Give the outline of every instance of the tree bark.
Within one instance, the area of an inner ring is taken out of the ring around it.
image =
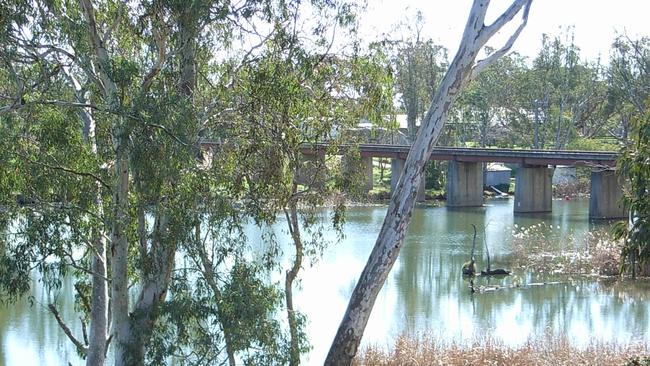
[[[125,146],[126,142],[119,138],[116,144],[118,151],[115,167],[116,181],[115,191],[113,195],[113,221],[111,233],[111,261],[112,277],[111,298],[113,322],[113,331],[115,350],[115,366],[121,366],[129,364],[127,358],[131,357],[129,346],[131,339],[130,334],[129,311],[128,282],[128,242],[126,231],[129,223],[128,210],[129,176],[128,159]]]
[[[86,362],[86,366],[100,366],[105,364],[106,350],[106,344],[108,332],[108,309],[107,256],[105,235],[103,229],[98,229],[93,235],[93,256],[91,268],[93,274],[92,279],[90,324],[89,343],[88,351]],[[98,153],[97,142],[95,132],[96,125],[91,111],[88,107],[80,113],[84,115],[84,132],[87,131],[86,138],[90,142],[92,151],[95,155]],[[102,197],[102,185],[97,181],[97,191],[95,201],[98,217],[103,218],[104,214],[103,207],[104,203]]]
[[[489,5],[489,0],[474,0],[459,49],[443,79],[411,148],[402,173],[388,209],[387,214],[372,252],[353,292],[347,309],[325,361],[325,365],[350,365],[355,356],[374,303],[400,251],[411,216],[424,167],[440,134],[450,108],[464,86],[482,70],[508,51],[525,25],[532,0],[515,0],[505,12],[490,25],[484,25],[485,16]],[[478,52],[493,35],[523,9],[523,21],[503,47],[486,58],[475,63]]]
[[[128,206],[129,180],[128,151],[128,137],[124,124],[124,120],[120,117],[114,117],[114,122],[112,127],[114,148],[116,153],[114,168],[115,173],[113,190],[111,240],[111,249],[110,253],[112,274],[111,299],[111,312],[113,319],[113,333],[115,340],[115,365],[125,365],[124,359],[129,354],[127,349],[129,337],[128,286],[127,270],[128,256],[128,241],[126,231],[129,225]],[[100,90],[103,90],[109,111],[114,112],[119,110],[120,105],[117,86],[110,74],[110,61],[108,53],[100,36],[95,19],[93,6],[89,0],[81,0],[81,4],[88,29],[93,52],[97,60],[97,71],[101,81]],[[101,350],[104,354],[106,342],[104,341]],[[100,297],[99,287],[97,291]],[[99,333],[94,336],[99,337]]]

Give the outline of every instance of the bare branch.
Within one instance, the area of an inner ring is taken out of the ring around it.
[[[87,355],[88,348],[81,343],[73,334],[69,327],[64,322],[54,304],[48,304],[48,308],[55,318],[60,327],[66,335],[72,342],[75,346],[78,352],[83,355]]]
[[[25,156],[21,154],[15,153],[20,157],[26,160],[30,164],[37,165],[53,170],[57,170],[65,172],[80,176],[93,178],[94,180],[98,182],[107,189],[112,190],[111,186],[104,182],[100,177],[93,173],[87,172],[81,172],[64,166],[47,164],[47,163],[32,160]]]
[[[509,8],[490,25],[488,26],[484,26],[480,33],[479,38],[479,42],[480,46],[485,45],[489,39],[493,37],[499,30],[514,18],[514,17],[521,9],[525,4],[524,15],[523,13],[524,25],[527,19],[529,11],[532,0],[516,0],[511,4]]]
[[[527,23],[529,11],[531,0],[527,0],[526,8],[524,9],[524,13],[522,18],[522,22],[512,35],[510,37],[503,47],[495,51],[483,60],[478,61],[472,70],[469,80],[475,79],[479,73],[492,64],[510,50],[516,40],[525,27]]]
[[[161,70],[163,65],[167,59],[167,36],[152,20],[152,31],[157,49],[157,57],[152,68],[151,69],[144,78],[141,86],[140,91],[142,95],[146,94],[150,87],[153,82],[154,78],[158,75]],[[154,20],[160,16],[158,15],[154,15]]]
[[[107,29],[103,36],[104,40],[108,39],[119,25],[123,16],[126,5],[122,2],[118,2],[117,4],[118,8],[118,13],[114,21],[113,22]]]
[[[88,338],[87,330],[86,326],[86,322],[84,321],[82,317],[79,317],[80,323],[81,321],[83,340],[84,338],[84,343],[87,347],[89,345]]]
[[[171,138],[175,141],[184,146],[191,146],[191,144],[182,140],[172,132],[164,126],[160,125],[161,124],[150,123],[146,123],[146,125],[152,127],[157,128],[161,130]]]

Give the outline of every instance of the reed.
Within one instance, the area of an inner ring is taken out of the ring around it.
[[[560,337],[549,335],[529,339],[520,346],[508,346],[489,336],[462,343],[446,341],[438,337],[425,335],[419,337],[399,336],[391,347],[370,346],[362,349],[353,364],[357,366],[380,366],[469,365],[475,366],[484,365],[532,366],[589,365],[646,365],[649,347],[642,343],[633,343],[624,345],[595,341],[583,347],[577,347],[571,344],[567,337]]]

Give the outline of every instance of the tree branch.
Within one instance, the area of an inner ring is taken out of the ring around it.
[[[514,17],[521,9],[525,4],[524,15],[523,13],[524,25],[527,19],[530,7],[532,0],[517,0],[511,4],[509,8],[505,10],[503,14],[496,19],[493,23],[488,26],[484,26],[480,33],[479,38],[479,42],[481,47],[486,44],[488,40],[492,37],[506,24],[511,21]]]
[[[154,79],[159,73],[161,70],[163,65],[167,59],[167,52],[166,48],[167,42],[166,35],[152,20],[152,31],[157,49],[157,57],[152,68],[143,79],[140,90],[141,96],[147,93]],[[154,20],[158,18],[158,14],[154,16]]]
[[[64,322],[54,304],[50,303],[48,306],[49,311],[53,314],[57,322],[63,331],[66,335],[72,342],[75,346],[77,350],[80,354],[84,356],[87,354],[88,348],[81,343],[73,334],[69,327]]]
[[[77,171],[67,167],[55,165],[51,165],[46,163],[32,160],[25,156],[18,153],[14,154],[26,160],[28,164],[38,165],[48,169],[55,170],[63,171],[64,172],[69,173],[80,176],[93,178],[94,180],[98,182],[108,190],[112,190],[112,187],[105,182],[98,176],[93,173]]]
[[[116,98],[117,92],[117,86],[111,78],[109,74],[110,61],[108,53],[105,47],[104,42],[99,35],[94,14],[94,9],[90,1],[91,0],[81,0],[84,16],[88,24],[88,28],[93,49],[98,61],[98,65],[101,83],[102,83],[105,93],[109,100],[109,109],[113,110],[118,107]]]
[[[515,41],[523,30],[527,23],[530,5],[532,0],[525,0],[527,1],[522,18],[522,22],[519,26],[507,41],[503,47],[495,51],[483,60],[478,61],[472,70],[469,80],[475,79],[479,73],[492,64],[510,50]],[[502,25],[495,30],[493,34],[500,29]],[[510,16],[507,21],[511,20],[513,16]],[[521,6],[516,10],[519,11]],[[486,32],[484,29],[481,33]],[[492,24],[495,25],[496,21]]]

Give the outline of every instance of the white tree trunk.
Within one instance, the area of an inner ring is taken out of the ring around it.
[[[88,352],[86,362],[86,366],[100,366],[105,365],[106,345],[108,330],[108,297],[107,264],[105,232],[102,224],[102,228],[97,230],[93,235],[93,240],[94,252],[91,269],[93,274],[92,279],[90,326]],[[97,154],[97,142],[95,132],[95,121],[92,115],[92,111],[88,109],[83,112],[85,124],[84,129],[87,133],[87,139],[91,144],[91,148],[94,154]],[[104,203],[102,197],[102,185],[98,182],[95,202],[98,211],[97,213],[98,217],[103,218],[104,214],[103,207]]]
[[[127,229],[129,225],[129,207],[128,200],[130,175],[129,170],[128,142],[129,138],[126,133],[125,122],[122,117],[115,117],[112,128],[115,153],[112,216],[110,259],[112,276],[111,297],[112,331],[114,337],[115,353],[115,366],[127,365],[131,357],[129,350],[130,334],[128,286],[128,246]],[[104,95],[109,111],[118,111],[120,105],[117,86],[110,74],[110,59],[104,44],[104,40],[100,37],[94,15],[94,8],[89,0],[81,0],[85,18],[87,23],[94,54],[97,60],[97,71],[101,79]]]
[[[489,0],[474,0],[459,49],[447,72],[443,78],[415,140],[411,148],[376,243],[352,295],[347,309],[326,359],[325,365],[349,365],[355,356],[374,303],[400,251],[416,199],[418,189],[423,169],[440,134],[450,108],[464,86],[481,71],[508,51],[526,24],[529,8],[532,0],[515,0],[505,12],[490,25],[484,25],[485,14],[489,5]],[[485,59],[475,62],[478,53],[489,39],[518,13],[524,8],[522,22],[502,48],[494,52]]]

